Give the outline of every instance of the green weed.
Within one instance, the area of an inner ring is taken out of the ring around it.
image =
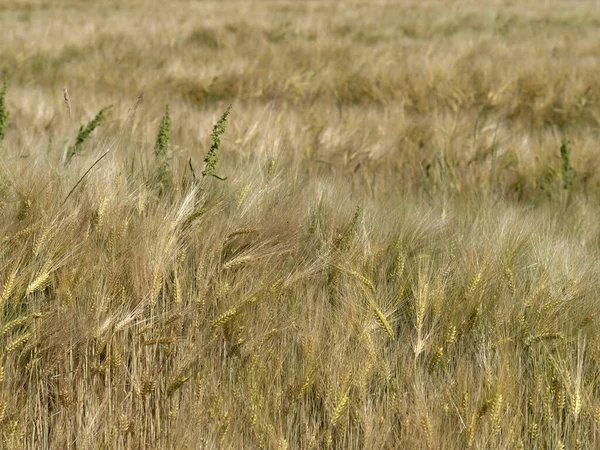
[[[74,145],[68,148],[66,158],[66,164],[70,163],[73,157],[78,154],[82,151],[84,142],[88,139],[92,132],[101,124],[105,117],[105,113],[113,106],[111,105],[101,109],[97,114],[92,121],[91,121],[85,126],[82,125],[80,128]]]
[[[169,106],[167,103],[165,114],[162,119],[160,123],[159,129],[154,148],[154,155],[157,157],[165,157],[168,149],[170,141],[170,131],[172,123],[170,116]]]
[[[220,180],[225,180],[227,177],[221,177],[215,174],[216,166],[218,161],[218,157],[217,153],[220,147],[220,136],[224,134],[226,130],[226,122],[231,110],[232,105],[230,104],[219,120],[214,126],[211,136],[212,144],[204,159],[205,167],[202,173],[203,177],[208,176],[212,176]]]
[[[571,167],[570,154],[571,153],[570,144],[568,139],[565,135],[562,140],[560,150],[561,160],[562,162],[561,167],[561,171],[563,184],[563,188],[566,190],[570,189],[575,179],[576,173],[572,166]]]
[[[6,105],[6,99],[5,101],[8,84],[6,77],[3,83],[3,87],[0,93],[0,143],[4,141],[8,125],[8,111]]]

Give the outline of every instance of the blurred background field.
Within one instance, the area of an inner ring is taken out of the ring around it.
[[[2,448],[491,449],[591,449],[598,448],[600,335],[596,317],[600,290],[599,245],[600,6],[594,0],[521,2],[377,1],[0,1],[0,73],[7,82],[3,103],[9,115],[0,145],[0,432]],[[213,127],[232,103],[217,153],[216,177],[202,175]],[[79,131],[109,104],[103,120],[70,158]],[[167,104],[171,122],[165,154],[155,144]]]

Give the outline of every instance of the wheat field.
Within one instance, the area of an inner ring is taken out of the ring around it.
[[[600,173],[600,8],[596,1],[315,1],[0,0],[0,185],[0,449],[600,449],[600,323]]]

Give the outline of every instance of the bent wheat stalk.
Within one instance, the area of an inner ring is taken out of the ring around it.
[[[63,201],[61,205],[62,207],[78,186],[94,167],[105,157],[109,154],[112,149],[109,149],[96,160],[88,169],[82,176],[69,192]]]

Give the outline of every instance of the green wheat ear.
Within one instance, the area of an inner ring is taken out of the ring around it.
[[[68,149],[66,159],[66,165],[70,162],[74,156],[82,152],[83,145],[90,135],[101,123],[104,119],[105,112],[112,108],[112,105],[106,107],[101,109],[94,118],[93,120],[88,123],[85,127],[82,125],[79,130],[76,140],[75,144]]]
[[[8,111],[6,105],[5,99],[8,86],[7,79],[5,78],[3,83],[3,87],[0,93],[0,143],[5,139],[6,132],[8,125]]]
[[[218,160],[217,152],[220,146],[220,136],[226,132],[226,122],[232,107],[230,104],[219,120],[214,126],[211,136],[212,144],[204,159],[206,165],[202,173],[203,176],[212,176],[220,180],[226,180],[226,177],[221,177],[215,174],[215,171]]]
[[[156,141],[154,149],[154,155],[158,157],[165,156],[169,146],[170,138],[171,121],[169,109],[169,105],[167,103],[166,107],[166,111],[160,123],[159,130]]]

